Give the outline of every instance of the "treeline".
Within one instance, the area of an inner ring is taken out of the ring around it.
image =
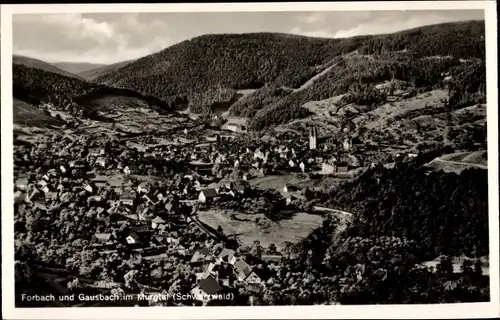
[[[412,52],[416,57],[433,56],[451,56],[466,59],[475,58],[484,59],[485,55],[485,25],[484,21],[466,21],[464,22],[458,22],[439,24],[411,29],[387,35],[379,35],[371,37],[365,41],[359,51],[364,54],[378,54],[389,51],[405,51]]]
[[[185,41],[154,54],[145,57],[97,78],[96,81],[119,87],[132,89],[172,102],[177,99],[188,100],[193,110],[209,112],[211,104],[229,101],[221,92],[242,89],[259,89],[254,99],[249,97],[238,103],[231,110],[232,114],[250,116],[268,107],[268,111],[259,115],[252,127],[258,129],[274,123],[271,119],[286,121],[306,114],[298,109],[304,101],[325,99],[331,96],[348,92],[353,83],[374,82],[395,79],[407,80],[419,87],[441,86],[442,77],[440,73],[449,71],[451,67],[458,65],[460,59],[484,58],[484,21],[473,21],[464,23],[451,23],[424,27],[388,35],[354,37],[345,39],[324,39],[282,34],[263,33],[207,35]],[[283,102],[277,101],[284,93],[277,88],[297,88],[337,60],[342,55],[357,51],[360,55],[376,55],[375,61],[352,65],[346,62],[347,67],[340,64],[325,76],[321,77],[307,90]]]

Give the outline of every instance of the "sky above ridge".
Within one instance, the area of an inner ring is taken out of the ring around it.
[[[318,37],[338,38],[373,34],[390,33],[431,24],[469,20],[484,20],[484,12],[480,10],[428,10],[424,11],[367,11],[291,12],[203,12],[181,13],[79,13],[57,14],[13,14],[13,53],[39,59],[49,62],[83,62],[108,64],[141,57],[161,50],[176,43],[205,34],[264,32],[276,32]]]

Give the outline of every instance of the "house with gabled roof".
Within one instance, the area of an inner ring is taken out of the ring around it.
[[[210,252],[207,248],[200,248],[202,249],[198,249],[193,255],[190,261],[190,263],[194,265],[198,265],[203,264],[209,261],[212,257],[211,253]]]
[[[46,194],[50,192],[50,190],[48,186],[49,185],[46,185],[42,187],[41,190],[43,192]]]
[[[191,293],[197,300],[201,301],[205,304],[210,300],[210,296],[220,292],[224,289],[213,276],[209,275],[208,277],[200,281],[196,287],[191,290]]]
[[[245,185],[241,184],[236,184],[235,186],[234,184],[233,190],[241,194],[244,194],[246,192],[246,188]]]
[[[129,244],[138,244],[140,242],[140,238],[136,232],[134,231],[133,231],[129,233],[129,234],[126,238],[126,242]]]
[[[96,239],[100,241],[100,242],[104,244],[111,240],[111,233],[97,233],[94,235]]]
[[[235,251],[227,248],[223,248],[223,249],[219,254],[217,258],[218,258],[218,261],[228,263],[234,265],[235,261],[236,263]]]
[[[95,156],[95,157],[105,154],[105,150],[104,149],[96,148],[90,148],[88,154],[91,156]]]
[[[261,279],[244,260],[240,259],[238,259],[234,265],[234,270],[235,274],[238,279],[238,280],[243,281],[250,284],[259,284],[261,283]]]
[[[30,194],[28,191],[26,200],[27,202],[36,203],[36,202],[45,203],[45,194],[40,191],[36,189],[34,189]]]
[[[166,223],[166,221],[161,218],[157,216],[151,221],[151,225],[153,229],[156,229],[158,226]]]
[[[69,162],[69,167],[71,168],[78,169],[82,169],[86,167],[86,163],[82,160],[81,159],[77,159]]]
[[[129,214],[125,215],[126,218],[130,220],[137,221],[139,220],[139,216],[136,214]]]
[[[57,192],[49,191],[47,192],[45,192],[45,198],[48,200],[53,200],[57,199],[58,195]]]

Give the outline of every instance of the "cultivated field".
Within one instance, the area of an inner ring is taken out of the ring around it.
[[[254,215],[236,213],[236,219],[232,220],[230,217],[231,212],[225,213],[218,210],[212,210],[208,211],[198,211],[199,220],[215,229],[220,225],[227,236],[236,235],[242,245],[252,245],[255,240],[260,241],[261,245],[266,248],[271,244],[275,244],[278,249],[283,249],[287,242],[296,243],[307,236],[313,230],[321,226],[323,219],[321,216],[304,213],[297,213],[292,219],[273,222],[268,219],[262,214],[252,214]],[[261,220],[257,224],[256,220],[257,218]]]
[[[351,172],[341,173],[337,173],[333,176],[322,176],[315,179],[308,178],[308,175],[297,173],[289,173],[281,175],[270,175],[253,179],[248,182],[254,187],[262,190],[271,189],[283,193],[283,188],[286,184],[293,185],[301,189],[309,188],[315,190],[326,190],[347,180],[352,178],[355,174],[359,173],[359,170],[355,170]]]
[[[464,170],[468,168],[474,168],[487,169],[487,156],[486,151],[482,151],[466,152],[462,152],[444,155],[435,159],[425,166],[431,167],[437,170],[442,170],[446,172],[452,172],[459,173]]]

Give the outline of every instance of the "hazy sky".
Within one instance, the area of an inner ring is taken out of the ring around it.
[[[18,14],[13,16],[13,46],[14,53],[44,60],[50,62],[64,61],[102,63],[112,63],[140,57],[158,51],[178,42],[204,34],[217,33],[277,32],[322,37],[347,37],[351,36],[393,32],[430,24],[466,20],[484,20],[483,10],[444,10],[442,11],[369,11],[287,12],[183,13],[152,13],[32,14]]]

